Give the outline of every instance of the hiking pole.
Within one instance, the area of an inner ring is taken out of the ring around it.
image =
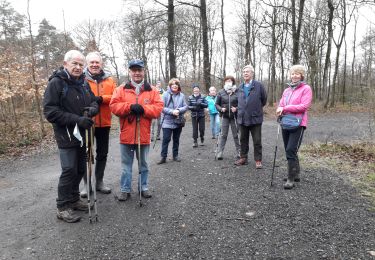
[[[94,217],[95,221],[98,221],[97,202],[96,182],[96,176],[95,174],[91,174],[92,172],[92,166],[94,163],[93,147],[94,141],[94,135],[93,131],[95,129],[93,125],[90,130],[90,143],[89,148],[91,160],[91,167],[90,174],[92,177],[92,184],[93,194],[94,206],[93,204],[94,210]],[[89,205],[90,207],[90,204]]]
[[[275,149],[273,163],[271,178],[271,182],[270,186],[273,186],[273,182],[274,172],[276,165],[275,167],[277,153],[278,143],[278,142],[280,131],[281,126],[280,128],[279,117],[277,121],[278,122],[277,135],[275,147]]]
[[[139,179],[139,206],[142,207],[142,186],[141,169],[141,152],[140,135],[140,115],[137,115],[136,123],[137,129],[137,135],[138,133],[137,140],[137,153],[138,161]]]
[[[215,156],[215,160],[217,160],[217,156],[219,148],[219,143],[221,139],[222,133],[222,115],[219,120],[220,120],[219,122],[220,126],[219,135],[217,136],[216,145]],[[216,121],[215,124],[216,126]]]
[[[154,139],[153,150],[155,148],[157,140],[157,138],[155,138],[155,135],[153,135]],[[160,128],[161,128],[164,121],[165,115],[164,113],[160,126]]]

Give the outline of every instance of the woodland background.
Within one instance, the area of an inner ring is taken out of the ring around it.
[[[302,63],[308,71],[306,80],[312,87],[314,95],[314,105],[324,111],[332,109],[353,109],[358,107],[373,114],[375,109],[374,70],[375,24],[374,13],[375,1],[347,0],[191,0],[182,1],[166,0],[123,1],[126,11],[121,18],[101,20],[86,20],[71,30],[58,30],[48,20],[34,21],[29,12],[25,15],[18,13],[7,0],[0,0],[0,154],[6,154],[13,147],[23,147],[40,141],[51,134],[51,127],[44,119],[41,106],[44,89],[52,72],[62,64],[64,54],[71,49],[80,49],[85,55],[90,51],[98,50],[104,55],[107,68],[120,83],[127,79],[126,65],[129,59],[140,58],[146,62],[148,80],[153,83],[160,79],[165,85],[171,77],[179,77],[187,95],[193,82],[198,82],[207,90],[211,85],[221,88],[223,76],[231,73],[240,83],[242,67],[251,63],[255,69],[255,78],[263,82],[267,89],[269,99],[267,107],[272,107],[277,102],[288,79],[287,70],[293,64]],[[234,9],[237,15],[234,21],[226,19],[225,12],[228,8]],[[39,23],[37,33],[33,33],[32,26],[35,22]],[[25,0],[25,5],[32,6],[32,0]],[[367,16],[363,18],[363,10],[368,11]]]

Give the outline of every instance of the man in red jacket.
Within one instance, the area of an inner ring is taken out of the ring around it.
[[[116,83],[110,75],[103,70],[103,61],[100,52],[89,52],[86,57],[87,67],[85,71],[85,81],[89,84],[92,91],[95,95],[100,106],[99,114],[95,116],[95,132],[94,132],[96,144],[96,162],[95,166],[96,186],[96,190],[102,193],[107,194],[111,193],[111,189],[105,186],[103,180],[106,165],[109,143],[109,136],[111,125],[111,112],[109,108],[109,103],[112,97],[113,92],[116,87]],[[86,186],[87,178],[85,174],[84,178],[84,184],[85,184],[82,191],[80,193],[83,198],[87,197],[87,193]]]
[[[139,169],[141,183],[138,183],[138,189],[141,188],[141,195],[145,198],[151,198],[152,196],[148,189],[148,176],[149,172],[148,161],[148,156],[150,144],[150,131],[152,120],[159,117],[163,108],[163,102],[157,90],[153,89],[149,83],[144,80],[145,73],[144,62],[138,59],[129,61],[129,71],[130,81],[116,88],[110,103],[110,108],[111,112],[120,118],[120,143],[121,155],[122,173],[120,181],[120,193],[115,196],[120,201],[125,201],[130,198],[132,177],[132,169],[134,154],[138,148],[138,142],[140,142],[140,158],[136,158],[141,161]],[[137,118],[139,118],[140,130],[140,135],[139,137],[137,126],[138,122]]]

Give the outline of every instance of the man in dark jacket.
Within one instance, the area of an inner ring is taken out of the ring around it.
[[[267,95],[264,86],[258,81],[253,80],[254,70],[251,65],[246,65],[243,69],[243,74],[244,82],[239,86],[238,95],[238,122],[240,129],[240,143],[241,147],[240,158],[234,164],[239,166],[248,164],[249,140],[249,134],[251,133],[253,141],[254,151],[254,157],[256,169],[262,168],[262,148],[261,131],[263,120],[263,106],[265,106],[267,99]]]
[[[200,88],[198,84],[194,84],[193,87],[193,94],[188,98],[188,102],[189,110],[191,110],[191,114],[193,131],[193,139],[194,141],[193,146],[194,148],[198,147],[198,141],[197,143],[198,135],[198,128],[199,130],[201,142],[201,145],[204,145],[205,120],[205,111],[204,109],[208,107],[207,101],[205,97],[200,92]]]
[[[84,84],[83,68],[85,63],[85,58],[82,53],[76,50],[71,50],[66,53],[64,58],[63,67],[54,72],[50,78],[45,92],[43,104],[45,117],[53,126],[55,138],[59,149],[61,167],[62,171],[59,180],[58,187],[57,208],[57,217],[62,220],[69,223],[79,221],[80,217],[75,214],[73,210],[87,210],[87,204],[80,200],[79,188],[79,184],[83,176],[86,172],[86,158],[85,129],[91,129],[94,123],[91,117],[95,116],[98,112],[98,106],[97,99],[88,86]]]

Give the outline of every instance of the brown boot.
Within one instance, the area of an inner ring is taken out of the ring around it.
[[[237,166],[246,165],[248,164],[248,161],[246,157],[241,157],[240,159],[236,160],[234,164]]]

